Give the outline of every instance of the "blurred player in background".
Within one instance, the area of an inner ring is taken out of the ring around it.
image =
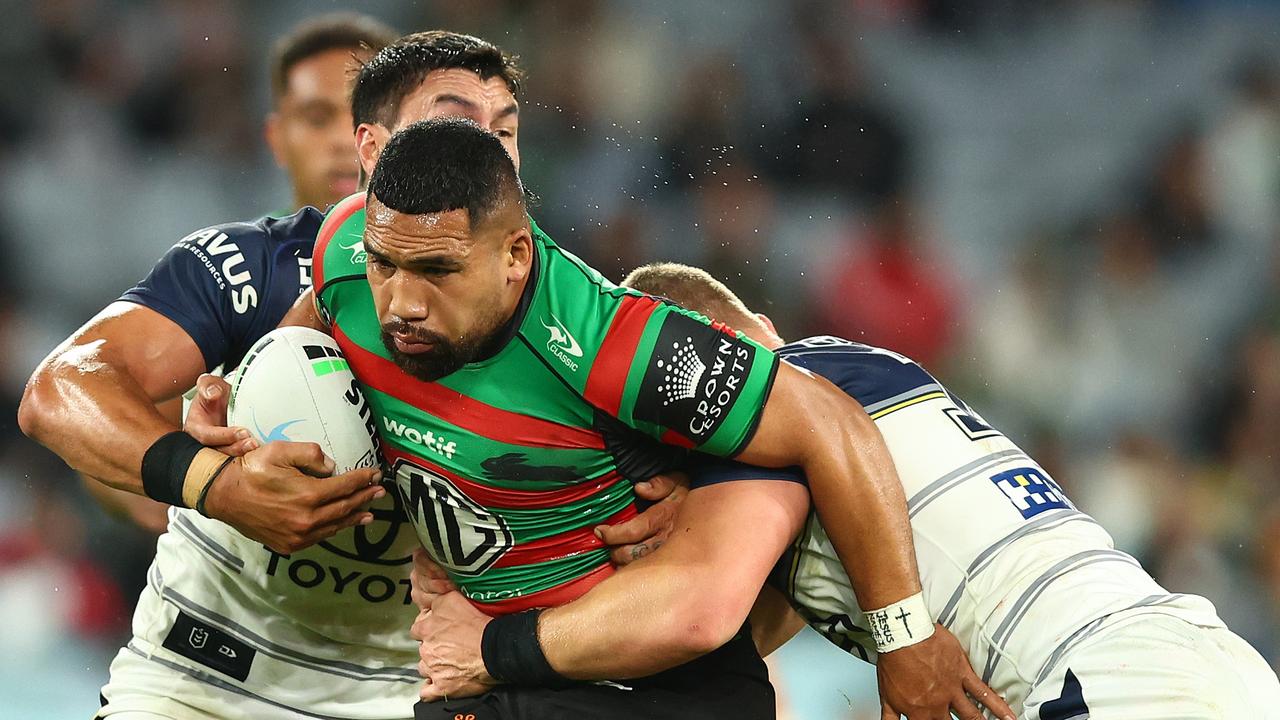
[[[287,215],[307,205],[323,210],[356,190],[359,179],[359,162],[352,152],[352,120],[349,97],[349,88],[357,70],[352,64],[353,55],[362,61],[395,38],[384,25],[367,17],[351,14],[332,14],[305,22],[277,41],[272,50],[270,67],[273,108],[265,122],[265,136],[278,165],[286,172],[293,191],[293,204]]]
[[[800,367],[829,378],[868,409],[884,436],[906,489],[926,603],[918,609],[952,630],[988,683],[1026,720],[1279,717],[1280,681],[1257,652],[1225,627],[1208,600],[1163,589],[1130,556],[1115,549],[1107,531],[1075,508],[1045,471],[914,362],[890,351],[825,335],[785,344],[765,317],[753,315],[729,289],[701,270],[672,263],[637,269],[624,284],[680,303],[741,330]],[[548,659],[558,671],[582,679],[655,672],[729,638],[769,580],[750,620],[763,653],[783,644],[802,624],[774,592],[781,591],[804,620],[838,646],[861,659],[875,662],[880,619],[861,610],[826,532],[811,508],[804,475],[703,457],[691,464],[692,488],[668,542],[651,557],[606,580],[580,600],[542,613],[536,629]],[[486,619],[452,591],[441,570],[420,559],[421,600],[431,608],[415,627],[432,680],[428,694],[464,692],[460,666],[482,674],[480,639]],[[441,659],[442,648],[471,648]]]
[[[308,206],[322,211],[355,190],[360,166],[352,148],[349,88],[357,69],[352,59],[362,60],[398,37],[393,30],[373,18],[351,13],[333,13],[304,21],[276,41],[270,55],[270,83],[273,107],[264,124],[266,139],[278,164],[286,172],[293,197],[291,206],[271,214],[282,218]],[[168,505],[112,486],[85,475],[84,487],[112,513],[131,518],[136,524],[157,534],[166,530]],[[159,406],[162,413],[176,424],[182,400],[175,398]],[[310,249],[299,251],[299,273],[309,272]]]

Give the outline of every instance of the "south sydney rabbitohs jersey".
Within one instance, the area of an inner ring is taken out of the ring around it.
[[[406,718],[418,692],[417,646],[407,632],[417,613],[410,598],[411,551],[419,544],[395,492],[373,504],[374,523],[346,530],[306,550],[282,556],[225,525],[188,509],[171,508],[168,532],[162,535],[135,618],[131,651],[204,680],[271,703],[318,716],[352,718]],[[312,250],[323,216],[309,207],[289,217],[215,226],[181,239],[139,284],[121,298],[151,308],[179,324],[199,346],[208,368],[233,369],[256,340],[276,326],[302,291],[311,286]],[[288,428],[249,428],[263,440],[288,439]]]
[[[417,380],[396,367],[383,343],[365,271],[363,194],[341,202],[329,215],[317,241],[315,283],[319,306],[377,416],[385,460],[391,467],[422,542],[471,601],[491,615],[560,604],[577,597],[612,571],[608,552],[591,528],[635,516],[632,484],[682,459],[685,447],[729,457],[746,445],[754,432],[778,365],[776,357],[761,346],[674,305],[613,285],[533,227],[535,258],[524,296],[497,352],[432,383]]]
[[[831,337],[816,337],[784,346],[777,351],[783,360],[824,376],[862,404],[884,437],[905,490],[924,597],[933,619],[948,627],[966,648],[975,670],[1017,710],[1031,684],[1047,675],[1055,661],[1098,628],[1104,617],[1127,612],[1166,612],[1209,626],[1221,625],[1210,602],[1196,596],[1171,594],[1159,586],[1130,556],[1115,549],[1107,532],[1075,507],[1047,472],[910,359],[883,349]],[[874,663],[875,645],[836,551],[814,512],[770,578],[811,626],[851,654]],[[806,482],[796,470],[768,470],[715,459],[698,459],[692,471],[693,488],[727,481],[764,478]]]

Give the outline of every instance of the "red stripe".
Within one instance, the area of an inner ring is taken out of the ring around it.
[[[426,468],[441,475],[452,482],[465,496],[486,507],[512,509],[554,509],[586,498],[619,482],[629,482],[615,472],[611,472],[597,479],[555,490],[522,490],[489,486],[467,479],[417,455],[390,446],[387,441],[387,433],[383,432],[383,453],[390,464],[402,459]]]
[[[577,599],[614,572],[614,565],[607,563],[590,573],[576,580],[538,592],[514,598],[485,603],[471,600],[472,604],[481,611],[491,616],[500,616],[536,608],[556,607]]]
[[[544,538],[515,545],[496,561],[493,567],[498,568],[527,565],[556,560],[585,552],[602,549],[606,547],[602,541],[594,535],[593,528],[597,525],[613,525],[631,520],[638,515],[634,505],[629,505],[621,511],[588,527],[580,528]]]
[[[318,294],[324,285],[323,269],[324,265],[324,255],[328,244],[338,229],[355,213],[364,209],[366,197],[363,192],[351,196],[339,202],[326,217],[318,234],[312,255],[313,259],[313,287]]]
[[[602,436],[591,430],[574,427],[497,408],[436,383],[418,380],[404,372],[391,361],[362,348],[347,336],[334,320],[333,334],[357,378],[365,385],[428,412],[435,417],[477,435],[497,442],[528,447],[568,449],[604,449]]]
[[[595,406],[617,418],[620,409],[622,397],[635,352],[650,317],[659,304],[653,297],[628,295],[623,297],[594,361],[584,391],[585,398]]]

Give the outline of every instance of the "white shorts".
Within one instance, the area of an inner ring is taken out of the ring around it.
[[[102,693],[107,702],[99,712],[98,717],[107,720],[290,720],[300,717],[296,710],[280,707],[265,700],[245,695],[244,691],[198,670],[167,662],[162,658],[149,658],[130,647],[124,647],[117,655],[110,667],[110,678]]]
[[[1280,681],[1264,659],[1245,641],[1224,627],[1203,627],[1168,614],[1146,613],[1125,618],[1114,626],[1104,627],[1065,654],[1047,676],[1032,688],[1024,704],[1024,720],[1243,720],[1280,719]]]

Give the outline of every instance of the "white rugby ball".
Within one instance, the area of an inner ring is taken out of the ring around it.
[[[274,330],[257,341],[247,353],[231,380],[232,387],[228,408],[228,425],[247,428],[263,444],[278,440],[316,443],[335,464],[337,474],[379,463],[375,422],[368,404],[336,343],[330,336],[309,328],[286,327]]]

